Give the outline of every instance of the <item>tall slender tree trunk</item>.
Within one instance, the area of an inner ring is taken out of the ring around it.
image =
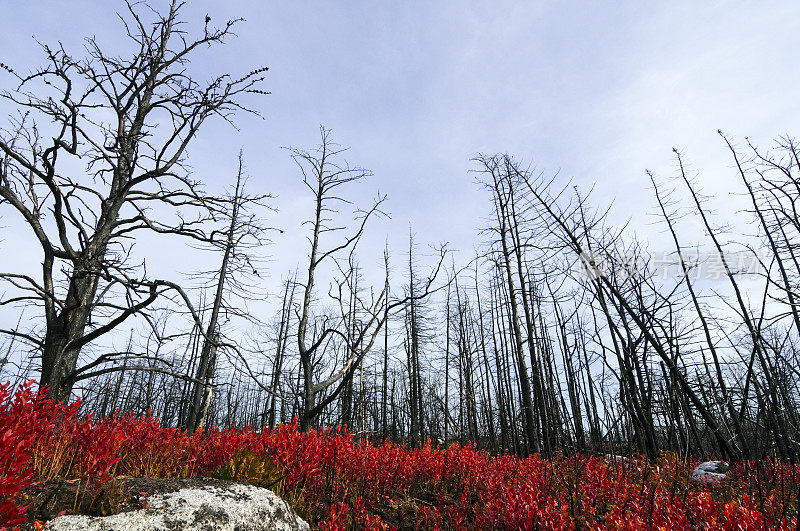
[[[243,168],[242,156],[240,152],[239,159],[239,165],[230,220],[222,262],[219,271],[214,299],[212,305],[210,319],[205,333],[194,385],[186,427],[187,431],[193,432],[202,425],[209,408],[213,390],[213,381],[216,363],[216,353],[219,339],[218,324],[230,258],[234,250],[239,209]]]

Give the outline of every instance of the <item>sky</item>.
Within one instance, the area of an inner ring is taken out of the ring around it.
[[[594,189],[592,202],[601,207],[613,202],[612,219],[620,223],[630,220],[632,230],[656,247],[665,236],[651,223],[655,205],[645,168],[664,181],[676,174],[672,147],[680,149],[693,175],[721,218],[744,220],[741,191],[726,147],[715,131],[722,129],[740,146],[746,137],[766,147],[778,136],[797,134],[800,112],[796,89],[800,82],[799,2],[505,2],[282,2],[189,0],[183,11],[188,30],[200,30],[207,13],[215,24],[237,16],[245,18],[225,47],[201,51],[191,69],[201,80],[219,72],[246,73],[258,66],[269,66],[265,87],[271,94],[249,102],[263,117],[241,115],[235,129],[221,121],[209,123],[188,151],[195,176],[214,191],[232,183],[239,149],[243,150],[252,192],[271,193],[276,211],[268,215],[267,223],[285,232],[271,236],[269,274],[274,282],[302,262],[307,252],[302,224],[314,207],[284,146],[312,149],[318,142],[320,125],[331,129],[335,141],[349,148],[347,162],[369,169],[374,176],[351,190],[353,200],[365,206],[378,190],[388,195],[388,217],[371,225],[359,255],[366,268],[380,265],[385,240],[396,255],[403,254],[410,229],[421,247],[446,241],[466,258],[483,239],[478,230],[485,225],[491,203],[477,184],[472,157],[479,153],[508,152],[547,175],[559,173],[558,183]],[[61,43],[79,55],[84,37],[92,35],[111,49],[125,50],[126,43],[115,14],[123,5],[115,1],[33,1],[1,0],[0,61],[22,72],[42,63],[37,43]],[[1,245],[20,251],[0,256],[1,270],[35,268],[41,259],[26,230],[6,208],[0,208]],[[206,260],[153,242],[141,249],[164,275],[180,276]],[[12,89],[12,79],[0,71],[0,89]],[[0,121],[14,110],[0,102]],[[8,313],[0,315],[0,324],[8,324]]]

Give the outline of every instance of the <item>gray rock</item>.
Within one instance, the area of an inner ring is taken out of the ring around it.
[[[145,498],[148,508],[105,517],[93,517],[78,515],[61,516],[50,521],[45,527],[46,531],[79,530],[95,531],[198,530],[228,530],[232,531],[259,530],[309,530],[309,525],[297,515],[287,503],[270,490],[249,485],[231,484],[226,486],[210,485],[193,488],[185,488],[172,492],[157,494]]]
[[[692,474],[692,480],[703,483],[718,483],[726,479],[729,468],[729,464],[722,461],[708,461],[700,464],[695,468]]]

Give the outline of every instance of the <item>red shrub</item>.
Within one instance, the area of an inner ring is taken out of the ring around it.
[[[507,456],[493,458],[471,446],[434,447],[429,443],[419,450],[388,444],[357,443],[345,429],[299,432],[297,422],[258,432],[248,429],[200,430],[190,435],[178,429],[161,426],[152,416],[117,415],[101,420],[78,416],[79,404],[59,405],[33,392],[29,383],[11,397],[7,386],[0,386],[0,527],[14,526],[25,520],[25,507],[20,505],[19,492],[33,481],[67,477],[80,479],[86,489],[100,487],[113,476],[187,477],[212,475],[242,452],[265,457],[271,474],[277,475],[273,488],[291,502],[301,515],[322,529],[392,529],[391,525],[438,529],[476,528],[551,529],[586,527],[601,529],[643,529],[651,526],[663,529],[754,529],[797,525],[797,502],[800,477],[799,467],[773,462],[733,464],[727,482],[713,486],[697,485],[688,479],[695,464],[666,453],[659,462],[648,464],[641,458],[618,464],[593,456],[559,456],[547,461],[536,455],[523,459]]]

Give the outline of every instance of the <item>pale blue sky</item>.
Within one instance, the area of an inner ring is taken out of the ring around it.
[[[671,147],[680,147],[707,193],[718,194],[720,210],[737,208],[729,193],[737,184],[717,128],[764,145],[777,135],[798,133],[800,106],[797,99],[800,3],[794,2],[511,2],[262,2],[231,0],[223,3],[190,0],[184,12],[191,29],[200,29],[206,12],[217,23],[239,15],[247,19],[227,46],[201,53],[192,67],[199,77],[218,71],[243,72],[264,64],[270,67],[265,86],[272,94],[253,102],[266,119],[242,116],[239,132],[219,122],[209,124],[189,153],[198,178],[208,183],[231,179],[238,148],[243,147],[254,190],[276,194],[272,224],[286,230],[269,252],[274,258],[271,274],[277,278],[303,259],[305,251],[300,224],[311,207],[294,166],[281,146],[314,147],[320,123],[332,129],[337,142],[352,147],[347,159],[375,173],[354,195],[364,203],[378,189],[388,195],[392,220],[374,224],[360,254],[365,265],[379,263],[385,237],[397,254],[404,252],[410,223],[420,244],[447,241],[468,254],[480,238],[476,233],[490,204],[475,184],[470,159],[477,152],[509,151],[547,173],[555,173],[588,187],[597,182],[595,200],[601,205],[615,198],[617,219],[632,217],[638,233],[658,235],[642,224],[653,205],[644,168],[666,177],[674,173]],[[92,34],[112,48],[124,45],[114,13],[121,5],[114,1],[3,0],[0,21],[0,61],[22,71],[42,57],[32,37],[51,44],[61,39],[70,50],[79,50],[82,37]],[[0,246],[22,246],[29,235],[4,208],[0,216],[4,234]],[[41,257],[33,246],[31,254],[3,255],[1,269],[36,266]],[[169,253],[153,253],[165,273],[185,271],[185,266],[172,266]],[[10,88],[10,78],[2,74],[0,88]],[[0,115],[7,116],[10,107],[0,102]]]

